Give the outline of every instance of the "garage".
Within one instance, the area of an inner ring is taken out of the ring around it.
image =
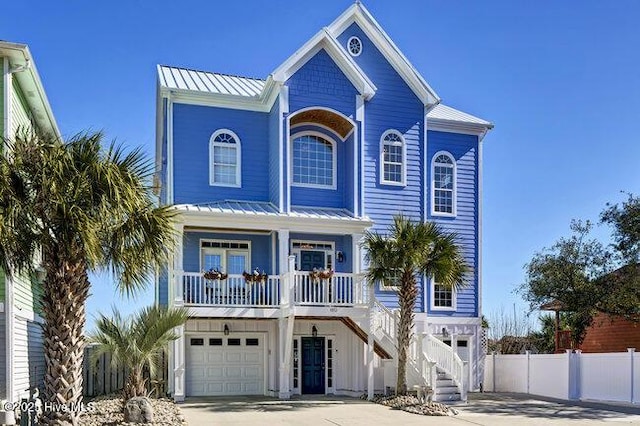
[[[260,334],[236,336],[212,335],[201,335],[189,334],[186,339],[186,396],[193,396],[258,395],[263,395],[265,386],[265,340],[264,335]]]

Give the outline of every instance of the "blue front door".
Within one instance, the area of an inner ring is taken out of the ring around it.
[[[315,269],[325,269],[325,251],[310,251],[304,250],[300,252],[300,271],[311,271]]]
[[[302,347],[302,394],[325,394],[325,365],[324,351],[325,341],[324,337],[304,337],[301,339]]]

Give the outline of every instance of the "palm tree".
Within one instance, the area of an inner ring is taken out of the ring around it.
[[[88,272],[107,269],[117,278],[121,293],[129,295],[143,287],[155,267],[166,260],[174,238],[173,211],[170,207],[155,207],[151,181],[152,164],[139,149],[128,152],[113,143],[106,149],[102,148],[103,134],[81,134],[65,142],[54,136],[33,132],[18,132],[14,141],[5,141],[5,153],[0,158],[0,267],[9,275],[32,274],[39,265],[45,272],[42,288],[41,312],[44,318],[43,333],[46,368],[44,380],[44,402],[67,405],[80,402],[82,397],[82,366],[84,345],[85,305],[90,289]],[[41,420],[42,424],[77,424],[78,412],[47,410]],[[38,266],[33,259],[41,259]]]
[[[169,309],[159,306],[153,306],[145,308],[135,316],[125,319],[115,307],[112,318],[101,315],[96,324],[96,331],[89,336],[89,341],[98,345],[93,355],[95,359],[104,353],[110,353],[112,364],[126,367],[129,371],[124,387],[124,402],[133,397],[146,395],[146,380],[143,376],[143,370],[145,366],[149,367],[150,374],[154,375],[159,365],[159,356],[168,343],[178,338],[173,329],[184,324],[188,318],[188,309],[184,308]]]
[[[397,287],[400,315],[397,336],[398,362],[396,394],[405,394],[407,390],[406,381],[406,373],[407,355],[411,339],[414,322],[414,309],[419,290],[419,278],[423,275],[432,279],[441,285],[454,289],[463,283],[464,276],[468,268],[465,263],[459,248],[455,243],[456,235],[444,232],[434,223],[413,222],[401,216],[396,216],[386,235],[382,235],[375,232],[368,232],[363,241],[363,247],[366,251],[366,259],[369,265],[367,272],[368,283],[386,282]]]

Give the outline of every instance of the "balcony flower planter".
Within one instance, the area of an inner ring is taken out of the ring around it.
[[[224,280],[228,278],[228,274],[222,273],[221,271],[215,270],[211,270],[204,272],[203,277],[207,280]]]
[[[334,274],[334,271],[329,269],[325,270],[319,270],[315,269],[309,273],[310,280],[315,283],[318,283],[324,280],[328,280],[332,278]]]
[[[245,272],[242,274],[244,278],[246,283],[250,284],[257,283],[262,283],[266,282],[268,278],[268,274],[264,271],[260,272],[257,268],[253,273],[249,273]]]

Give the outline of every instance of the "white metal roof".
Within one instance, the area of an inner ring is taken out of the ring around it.
[[[235,214],[253,216],[293,217],[298,218],[325,219],[334,219],[360,221],[360,219],[354,217],[351,213],[344,209],[313,207],[306,207],[292,206],[290,213],[279,212],[277,207],[273,204],[268,202],[225,200],[203,204],[183,204],[174,206],[179,210],[187,212],[210,213]]]
[[[493,126],[490,122],[453,108],[442,104],[439,104],[430,110],[426,117],[429,119],[442,120],[446,121],[468,123],[492,128]]]
[[[263,91],[266,81],[259,79],[216,73],[201,71],[190,69],[158,65],[158,74],[161,87],[172,89],[178,89],[194,91],[215,94],[229,95],[258,98]]]

